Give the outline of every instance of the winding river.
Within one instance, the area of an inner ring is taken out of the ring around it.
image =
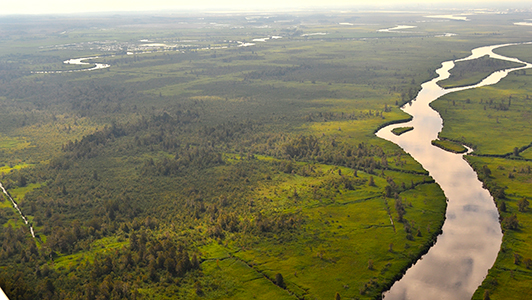
[[[99,58],[99,56],[93,56],[95,57],[90,57],[80,58],[70,59],[63,62],[64,64],[77,65],[89,65],[94,64],[94,66],[90,68],[79,69],[65,70],[40,71],[35,71],[31,73],[34,73],[39,74],[60,73],[67,73],[80,72],[97,70],[102,69],[109,68],[110,66],[109,64],[95,63],[84,62],[87,60],[90,60]]]
[[[443,62],[441,68],[436,71],[438,77],[421,85],[422,89],[414,100],[401,109],[414,117],[407,123],[390,125],[378,131],[376,135],[399,145],[424,167],[442,188],[448,200],[446,220],[434,246],[406,272],[402,279],[395,283],[389,291],[383,294],[385,299],[470,299],[487,274],[496,259],[502,240],[502,233],[495,204],[488,191],[482,188],[482,183],[477,179],[477,175],[461,155],[448,152],[431,145],[431,141],[437,138],[443,126],[443,121],[439,114],[430,107],[429,103],[449,93],[495,84],[512,71],[532,68],[532,64],[493,53],[494,49],[519,44],[503,44],[473,49],[470,56],[461,60]],[[449,77],[455,62],[475,59],[488,54],[491,58],[521,63],[526,66],[497,71],[491,74],[478,84],[456,88],[443,89],[436,83]],[[413,130],[397,136],[390,132],[394,127],[413,126]]]

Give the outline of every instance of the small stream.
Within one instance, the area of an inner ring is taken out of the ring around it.
[[[441,187],[448,200],[445,222],[434,246],[406,272],[403,278],[395,283],[389,291],[383,294],[385,299],[403,300],[410,299],[447,299],[451,300],[470,299],[475,291],[482,282],[495,261],[502,242],[502,233],[499,221],[499,215],[492,197],[482,186],[471,166],[463,158],[463,154],[454,154],[431,145],[431,141],[437,138],[443,126],[443,121],[439,114],[430,107],[429,103],[449,93],[495,84],[513,71],[532,68],[532,64],[493,53],[494,49],[519,44],[503,44],[473,49],[470,56],[461,60],[443,62],[441,68],[436,71],[438,77],[422,84],[422,89],[412,102],[404,106],[402,110],[413,116],[412,120],[406,123],[390,125],[378,131],[377,136],[397,144],[407,152],[424,167]],[[492,58],[521,63],[526,66],[497,71],[491,74],[478,84],[463,87],[442,89],[437,82],[448,78],[455,62],[476,59],[488,54]],[[413,130],[397,136],[390,131],[394,128],[412,126]]]

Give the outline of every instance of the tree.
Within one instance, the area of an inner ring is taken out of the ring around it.
[[[505,188],[503,187],[498,186],[494,186],[490,191],[495,198],[500,199],[506,199],[506,197]]]
[[[514,263],[515,265],[519,265],[521,262],[522,256],[520,254],[516,253],[514,253]]]
[[[532,267],[532,259],[528,258],[524,259],[523,263],[524,263],[526,268],[529,269],[531,269]]]
[[[509,229],[514,230],[518,229],[519,224],[517,218],[516,214],[513,214],[513,215],[503,218],[502,224],[505,229]]]
[[[375,186],[375,184],[373,176],[370,176],[369,178],[368,185],[371,186]]]
[[[286,289],[286,287],[283,276],[279,273],[278,272],[275,276],[275,284],[280,287],[284,289],[285,287]]]
[[[192,267],[192,268],[197,269],[201,268],[200,267],[200,263],[198,259],[196,254],[193,254],[191,261]]]
[[[489,294],[489,290],[486,290],[484,291],[483,300],[490,300]]]
[[[527,211],[529,206],[529,202],[526,198],[522,198],[518,203],[518,210],[521,212],[525,212]]]
[[[137,235],[134,233],[133,232],[130,236],[129,243],[130,241],[130,249],[133,251],[137,251],[139,247],[139,244]]]
[[[384,192],[386,197],[388,197],[388,198],[392,196],[393,189],[392,188],[390,185],[387,185],[385,188],[385,192]]]
[[[482,171],[485,176],[488,177],[491,175],[491,171],[487,165],[485,165],[482,167]]]
[[[19,178],[19,182],[18,183],[19,187],[25,187],[27,184],[27,180],[25,176],[21,175]]]
[[[157,269],[157,265],[155,259],[151,259],[149,262],[148,267],[149,278],[153,281],[155,282],[158,280]]]
[[[285,164],[283,172],[288,174],[292,173],[292,172],[294,169],[294,167],[291,161],[289,161],[289,162]]]
[[[404,204],[403,203],[401,199],[399,197],[395,199],[395,208],[398,215],[398,220],[399,222],[403,222],[404,218],[404,214],[406,213]]]
[[[204,294],[204,292],[203,292],[201,283],[198,281],[196,281],[194,285],[195,289],[196,295],[201,296],[205,295]]]
[[[55,292],[55,287],[53,283],[50,279],[47,279],[45,283],[46,292],[47,291],[49,292],[53,295]]]
[[[505,201],[501,200],[500,199],[499,210],[502,212],[506,212],[507,210]]]

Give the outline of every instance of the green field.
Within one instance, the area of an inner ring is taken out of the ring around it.
[[[435,140],[431,141],[432,146],[433,145],[448,151],[455,153],[463,153],[467,152],[467,148],[460,144],[452,141],[446,140]]]
[[[406,132],[410,131],[414,129],[413,127],[397,127],[399,128],[395,128],[392,130],[392,134],[393,133],[397,135],[400,135]]]
[[[511,62],[494,59],[487,56],[480,57],[482,58],[467,61],[457,62],[451,71],[451,75],[449,78],[438,83],[441,87],[446,88],[472,85],[476,84],[493,72],[505,69],[519,67],[524,65]]]

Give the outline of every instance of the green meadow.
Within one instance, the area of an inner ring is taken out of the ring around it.
[[[467,152],[467,148],[460,144],[452,141],[446,140],[434,140],[430,142],[432,143],[431,144],[450,152],[458,153],[462,153]]]
[[[392,134],[393,133],[397,135],[400,135],[406,132],[410,131],[414,129],[413,127],[397,127],[392,130]]]
[[[497,71],[505,69],[519,67],[524,65],[512,62],[505,61],[491,58],[487,56],[483,56],[483,57],[473,60],[458,62],[456,63],[454,68],[450,70],[451,74],[449,78],[439,82],[439,85],[444,88],[466,86],[473,85],[479,83],[490,74]]]

